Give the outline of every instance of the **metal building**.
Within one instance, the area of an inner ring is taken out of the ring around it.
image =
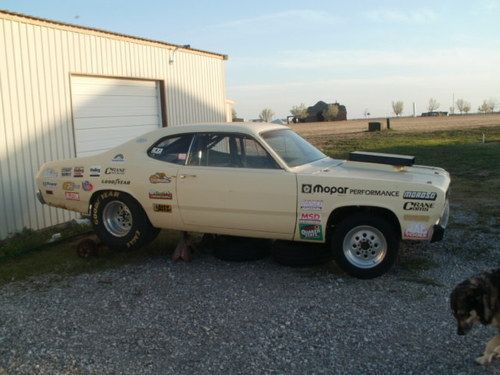
[[[199,122],[217,122],[226,120],[226,102],[224,68],[225,55],[157,41],[32,17],[0,10],[0,239],[25,227],[37,229],[63,222],[75,217],[74,213],[41,205],[36,199],[34,178],[39,166],[46,161],[94,154],[112,147],[157,127]]]

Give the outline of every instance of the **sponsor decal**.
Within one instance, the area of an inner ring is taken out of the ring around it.
[[[322,226],[318,224],[306,224],[300,223],[299,226],[300,239],[311,240],[317,240],[321,241],[323,239]]]
[[[93,190],[93,186],[92,183],[86,180],[82,182],[82,189],[85,191],[91,191]]]
[[[53,191],[51,190],[47,190],[44,192],[48,195],[53,195]]]
[[[357,195],[378,196],[399,197],[399,191],[385,190],[362,189],[349,189],[349,194]]]
[[[172,192],[151,190],[149,192],[149,198],[152,199],[157,199],[172,200]]]
[[[73,177],[83,177],[84,171],[84,167],[74,167],[73,172]]]
[[[74,200],[78,201],[80,200],[79,193],[77,192],[70,191],[66,191],[65,194],[66,199],[69,200]]]
[[[58,184],[55,182],[47,181],[43,181],[42,185],[45,187],[52,188],[56,188]]]
[[[124,162],[126,160],[123,154],[118,154],[114,156],[111,160],[113,162]]]
[[[71,177],[72,175],[72,167],[63,167],[61,170],[61,176],[64,177]]]
[[[138,240],[140,237],[141,232],[138,230],[136,230],[132,239],[128,242],[127,243],[127,248],[129,248],[135,244]]]
[[[70,181],[65,181],[62,186],[63,190],[70,191],[76,190],[80,189],[80,185],[74,183]]]
[[[323,210],[323,201],[319,200],[305,200],[300,203],[300,208],[301,210],[310,211],[319,211]]]
[[[306,194],[315,193],[324,193],[332,195],[333,194],[346,194],[348,191],[348,187],[327,186],[319,185],[321,184],[314,185],[314,187],[310,184],[302,184],[302,193]]]
[[[101,173],[101,166],[91,166],[89,170],[90,177],[100,177]]]
[[[118,174],[122,175],[125,174],[125,168],[121,168],[109,167],[105,169],[105,174]]]
[[[304,212],[300,214],[300,221],[307,222],[320,222],[322,217],[321,214],[313,212]]]
[[[416,223],[412,223],[405,229],[404,234],[405,238],[423,239],[427,239],[429,234],[429,233],[428,229],[426,225],[420,222],[414,222]]]
[[[159,212],[166,212],[168,213],[172,212],[172,207],[171,205],[159,204],[154,204],[153,207],[154,211]]]
[[[415,211],[427,212],[432,209],[434,208],[434,203],[422,202],[405,202],[403,206],[404,210]]]
[[[151,150],[151,154],[160,155],[162,154],[163,150],[163,148],[155,147],[154,146]]]
[[[430,217],[431,216],[425,215],[404,215],[404,220],[407,221],[412,221],[425,222],[429,221]]]
[[[141,143],[139,144],[145,143],[147,142],[147,138],[141,137],[136,139],[136,143]]]
[[[44,172],[43,177],[50,178],[57,178],[58,176],[58,172],[55,170],[51,168],[47,168]]]
[[[177,155],[177,159],[180,160],[186,160],[187,158],[187,154],[185,153],[180,153]]]
[[[434,201],[435,201],[437,197],[437,193],[435,192],[414,191],[405,191],[403,195],[403,199],[421,200]]]
[[[149,177],[150,184],[151,183],[155,184],[160,183],[170,183],[171,181],[171,177],[168,177],[165,173],[161,172],[157,172]]]
[[[130,180],[125,180],[118,178],[114,179],[102,179],[101,182],[102,184],[121,185],[130,185]]]

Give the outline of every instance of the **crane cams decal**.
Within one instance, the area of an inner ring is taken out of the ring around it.
[[[308,224],[300,223],[299,226],[300,239],[309,240],[313,240],[322,241],[323,239],[322,226],[318,224]]]
[[[412,211],[416,211],[427,212],[432,209],[434,208],[434,203],[422,202],[405,202],[403,206],[404,211],[405,210]]]
[[[126,169],[125,168],[121,168],[110,167],[106,168],[104,173],[107,175],[112,174],[121,175],[125,174]]]
[[[414,191],[405,191],[403,195],[403,199],[420,200],[435,201],[437,197],[437,193],[435,192]]]
[[[324,186],[319,184],[312,186],[312,184],[302,184],[302,193],[306,194],[317,193],[324,193],[332,195],[333,194],[345,194],[347,193],[349,188],[347,187],[328,186]]]

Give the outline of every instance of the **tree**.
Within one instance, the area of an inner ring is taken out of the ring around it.
[[[306,118],[307,118],[308,114],[307,108],[305,104],[303,103],[301,103],[301,104],[297,106],[293,106],[291,110],[290,111],[291,114],[298,119],[302,120]]]
[[[274,112],[270,109],[268,108],[264,108],[259,115],[260,120],[264,121],[265,122],[271,122],[274,115]]]
[[[440,105],[435,98],[430,98],[429,100],[428,107],[428,111],[431,112],[432,112],[438,109]]]
[[[369,115],[370,117],[370,113],[368,109],[369,108],[365,108],[365,109],[363,113],[363,114],[366,119]]]
[[[456,100],[456,105],[461,115],[464,111],[464,107],[466,103],[466,101],[464,99],[460,98]]]
[[[467,100],[464,104],[463,108],[463,112],[466,114],[471,110],[471,106],[470,102],[467,102]]]
[[[396,116],[400,116],[402,113],[404,108],[404,104],[403,101],[392,101],[392,107],[393,111]]]
[[[338,104],[328,104],[327,108],[325,108],[322,112],[323,117],[325,121],[332,121],[336,119],[339,111],[339,107]]]
[[[478,111],[482,113],[489,113],[493,112],[496,106],[496,101],[492,98],[488,99],[490,100],[483,100],[483,103],[478,107]]]
[[[235,119],[237,119],[237,113],[233,107],[231,110],[232,121],[233,121],[234,123]]]

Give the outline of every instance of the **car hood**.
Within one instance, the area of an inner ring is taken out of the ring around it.
[[[450,181],[449,173],[444,169],[436,167],[416,165],[409,167],[404,167],[385,164],[360,162],[325,158],[315,162],[294,168],[294,171],[298,174],[329,177],[342,177],[351,179],[370,180],[393,182],[415,183],[431,185],[446,191],[449,185]]]

